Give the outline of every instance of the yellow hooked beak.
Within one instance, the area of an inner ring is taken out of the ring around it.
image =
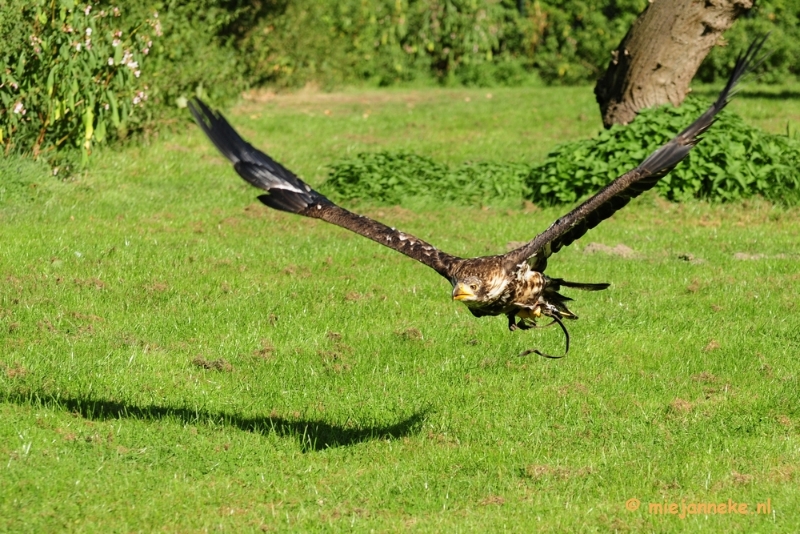
[[[459,300],[457,301],[468,300],[474,298],[475,296],[474,292],[466,284],[458,283],[454,288],[452,294],[453,300]]]

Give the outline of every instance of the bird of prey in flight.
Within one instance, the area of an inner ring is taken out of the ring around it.
[[[578,319],[565,305],[570,299],[558,293],[564,288],[594,291],[607,289],[608,283],[575,283],[543,274],[549,257],[577,239],[622,208],[632,199],[649,190],[684,158],[714,121],[717,113],[725,107],[737,82],[759,64],[756,57],[765,40],[765,36],[756,40],[737,61],[726,85],[714,103],[687,128],[651,154],[635,168],[618,177],[593,196],[556,221],[548,228],[526,244],[505,254],[472,258],[461,258],[447,253],[416,237],[340,207],[302,181],[292,172],[242,139],[221,114],[197,99],[189,104],[190,110],[198,124],[243,179],[268,193],[258,197],[261,202],[274,209],[323,220],[354,232],[408,256],[430,267],[449,281],[452,286],[452,299],[463,302],[475,317],[506,315],[510,331],[537,327],[537,320],[546,317],[561,327],[566,337],[566,353],[569,349],[569,335],[562,319]],[[537,350],[530,350],[522,353],[554,357]]]

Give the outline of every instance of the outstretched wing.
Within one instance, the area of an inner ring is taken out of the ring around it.
[[[732,94],[732,90],[740,79],[759,65],[762,60],[755,60],[768,35],[753,42],[745,53],[738,58],[728,82],[717,99],[708,110],[677,136],[648,156],[639,166],[616,179],[592,197],[564,216],[555,221],[549,228],[525,245],[506,254],[504,258],[511,266],[529,260],[539,272],[544,270],[548,257],[574,241],[622,208],[633,198],[652,188],[684,158],[700,139],[699,136],[713,124],[716,114],[724,108]]]
[[[364,216],[355,214],[338,206],[308,185],[280,164],[242,139],[219,112],[214,111],[198,99],[188,105],[197,123],[214,144],[233,164],[239,175],[249,183],[270,193],[258,197],[261,202],[275,209],[323,220],[352,231],[413,258],[432,268],[444,277],[449,278],[456,264],[462,260],[437,249],[424,241]]]

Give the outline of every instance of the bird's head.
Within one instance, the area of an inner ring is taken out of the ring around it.
[[[454,280],[453,285],[452,298],[459,301],[468,302],[481,301],[485,299],[485,294],[484,285],[480,279],[474,276],[470,276]]]

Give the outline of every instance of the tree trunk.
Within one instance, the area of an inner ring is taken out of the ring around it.
[[[678,106],[688,94],[690,82],[703,60],[721,36],[733,23],[735,19],[753,6],[753,0],[651,0],[650,4],[634,23],[613,55],[606,74],[596,84],[595,93],[606,128],[616,123],[626,124],[634,119],[638,110],[669,102]]]

